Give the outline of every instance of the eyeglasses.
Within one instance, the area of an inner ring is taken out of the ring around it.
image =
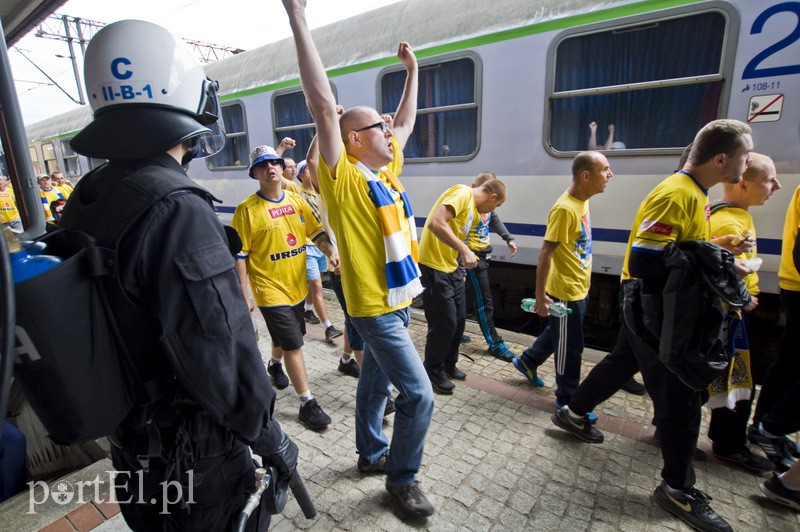
[[[269,166],[279,166],[285,169],[285,164],[282,159],[267,159],[255,165],[253,168],[266,168]]]
[[[385,134],[389,131],[389,127],[387,123],[382,120],[374,124],[358,129],[354,130],[356,132],[361,132],[369,129],[376,128],[380,128],[382,133]]]

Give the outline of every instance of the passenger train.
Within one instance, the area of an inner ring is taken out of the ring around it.
[[[416,129],[405,150],[404,183],[412,200],[419,227],[438,196],[453,183],[470,183],[480,171],[491,170],[508,185],[509,198],[498,211],[521,249],[513,259],[500,239],[495,238],[492,272],[497,317],[524,320],[518,301],[534,291],[534,271],[550,206],[569,184],[572,157],[589,146],[590,123],[597,123],[597,143],[604,148],[615,174],[605,193],[591,199],[594,275],[588,321],[604,326],[617,319],[616,293],[623,255],[636,208],[654,185],[677,168],[680,153],[704,124],[716,118],[734,118],[751,124],[756,150],[774,157],[782,187],[765,206],[752,209],[758,231],[758,253],[762,257],[761,288],[765,294],[776,294],[782,227],[787,206],[800,175],[800,1],[753,0],[502,0],[406,0],[312,31],[335,94],[344,108],[368,104],[384,114],[396,110],[406,74],[394,55],[400,40],[411,42],[421,65]],[[231,219],[235,206],[257,187],[247,174],[248,150],[259,144],[277,145],[284,136],[295,138],[298,146],[286,155],[301,161],[315,131],[301,91],[293,41],[288,38],[205,66],[208,75],[220,83],[228,144],[216,157],[192,162],[188,174],[223,201],[216,208],[223,222]],[[90,120],[89,108],[81,108],[27,127],[31,155],[38,173],[58,168],[75,178],[103,162],[78,156],[69,149],[68,140]],[[773,322],[779,319],[777,297],[765,295],[761,313]],[[712,199],[722,194],[719,186],[711,191]],[[607,138],[613,123],[613,143]]]

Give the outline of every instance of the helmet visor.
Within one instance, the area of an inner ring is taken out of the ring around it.
[[[205,132],[198,137],[192,149],[195,158],[203,158],[215,155],[224,147],[226,140],[226,135],[222,119],[216,122],[205,125],[211,132]]]
[[[202,158],[214,155],[220,151],[224,146],[226,139],[223,119],[221,119],[220,108],[218,93],[219,85],[217,81],[206,78],[203,84],[201,100],[198,107],[198,121],[207,127],[211,131],[201,135],[193,148],[194,158]]]

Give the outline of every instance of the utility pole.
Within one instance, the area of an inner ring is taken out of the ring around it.
[[[65,15],[55,15],[49,17],[36,30],[37,37],[66,41],[69,52],[69,58],[71,62],[78,94],[78,99],[70,98],[83,106],[86,102],[78,63],[73,44],[77,41],[80,45],[82,54],[85,54],[86,45],[94,34],[107,24],[104,23]],[[62,91],[67,92],[59,86]]]

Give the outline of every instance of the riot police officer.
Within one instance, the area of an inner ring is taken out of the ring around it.
[[[94,120],[70,141],[74,151],[89,157],[108,159],[108,163],[81,179],[65,209],[60,225],[92,234],[102,246],[117,247],[114,281],[105,284],[129,358],[135,405],[111,437],[113,463],[118,472],[116,491],[126,523],[135,530],[228,530],[254,487],[254,464],[249,447],[277,470],[284,483],[296,466],[297,448],[272,417],[276,394],[269,383],[223,229],[210,204],[214,198],[187,178],[183,169],[193,157],[211,156],[225,145],[216,82],[211,80],[172,34],[152,23],[129,20],[107,25],[89,43],[85,58],[85,80]],[[248,530],[265,530],[270,519],[263,507],[249,521]],[[132,220],[120,220],[113,211],[131,201],[141,213]]]

